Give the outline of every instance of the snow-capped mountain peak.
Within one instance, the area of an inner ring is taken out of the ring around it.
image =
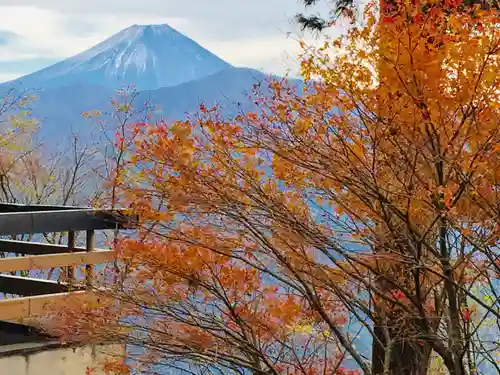
[[[49,87],[60,86],[78,82],[89,84],[99,84],[113,89],[121,86],[123,82],[135,84],[138,90],[172,86],[199,79],[218,72],[231,66],[230,65],[168,25],[161,25],[133,25],[117,33],[86,51],[34,73],[20,78],[15,81],[23,86]]]

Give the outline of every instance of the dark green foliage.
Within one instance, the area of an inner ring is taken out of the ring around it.
[[[303,30],[307,30],[315,32],[321,32],[329,25],[330,21],[337,19],[344,14],[354,11],[355,7],[358,5],[357,0],[321,0],[328,2],[332,11],[324,17],[317,14],[311,15],[307,15],[300,13],[296,15],[296,20],[301,26]],[[311,8],[319,3],[320,0],[300,0],[306,8]]]
[[[320,32],[322,31],[327,27],[328,23],[325,19],[321,18],[319,15],[307,16],[301,13],[300,13],[296,15],[296,20],[301,26],[303,31],[306,30],[316,31]]]
[[[359,4],[359,0],[298,0],[307,8],[311,8],[323,1],[327,2],[331,9],[330,14],[322,15],[317,14],[311,15],[306,15],[302,13],[297,14],[295,18],[297,22],[302,28],[302,30],[308,30],[314,32],[322,32],[329,25],[332,20],[335,20],[344,15],[353,14],[354,11]],[[500,0],[463,0],[464,6],[471,6],[475,4],[480,4],[483,9],[491,8],[500,9]]]

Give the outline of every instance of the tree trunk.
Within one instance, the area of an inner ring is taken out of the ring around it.
[[[372,349],[372,375],[426,375],[427,373],[430,355],[431,351],[427,344],[420,345],[416,343],[414,339],[405,338],[399,331],[397,334],[393,330],[389,329],[389,333],[390,337],[394,342],[391,348],[390,361],[388,368],[389,374],[384,374],[386,350],[388,350],[387,343],[384,332],[384,328],[379,325],[375,325],[374,330],[374,334],[376,338],[373,342]]]

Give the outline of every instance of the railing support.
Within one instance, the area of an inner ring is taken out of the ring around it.
[[[89,252],[94,251],[95,247],[95,231],[93,230],[87,230],[86,235],[86,248],[87,252]],[[91,286],[92,276],[92,270],[93,266],[87,263],[86,268],[86,278],[87,286],[89,287]]]
[[[67,247],[72,250],[71,250],[72,252],[75,247],[75,243],[76,233],[73,231],[69,231],[68,234],[68,240]],[[66,271],[67,279],[66,277],[67,282],[72,283],[74,282],[74,267],[71,266],[66,269]]]

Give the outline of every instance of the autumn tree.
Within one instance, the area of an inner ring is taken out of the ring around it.
[[[5,203],[33,205],[52,205],[75,206],[86,205],[89,196],[96,191],[91,182],[96,160],[96,150],[90,142],[84,143],[78,134],[73,134],[61,146],[43,143],[38,136],[41,123],[31,114],[31,106],[36,100],[33,89],[21,91],[14,88],[8,89],[0,103],[0,202]],[[10,239],[28,241],[32,240],[61,245],[66,242],[67,233],[44,233],[42,234],[13,234],[6,237]],[[60,269],[53,268],[48,270],[22,270],[12,274],[44,276],[50,279],[64,277]],[[20,256],[0,251],[0,257]]]
[[[0,194],[2,202],[13,200],[13,191],[12,181],[16,181],[19,187],[21,176],[17,161],[21,158],[30,153],[32,149],[31,144],[32,135],[36,129],[37,125],[36,120],[31,117],[30,105],[34,99],[27,91],[19,92],[13,89],[5,92],[0,102]]]
[[[309,47],[302,57],[303,90],[300,94],[283,81],[271,80],[272,97],[255,91],[255,110],[226,120],[217,109],[202,106],[199,118],[173,123],[139,124],[130,131],[135,136],[119,181],[119,202],[140,214],[142,226],[135,236],[117,241],[122,283],[111,282],[107,272],[95,281],[97,300],[69,304],[52,315],[63,339],[116,340],[135,346],[127,366],[120,362],[106,364],[109,370],[128,372],[130,366],[152,373],[160,366],[169,366],[185,373],[422,375],[439,371],[453,375],[500,372],[498,348],[500,254],[499,250],[500,96],[500,38],[499,17],[496,11],[466,8],[456,2],[424,12],[409,3],[398,4],[397,17],[378,21],[375,7],[366,8],[363,25],[315,50]]]
[[[85,182],[91,169],[89,167],[96,152],[91,142],[85,144],[76,133],[71,135],[61,147],[53,144],[46,144],[37,138],[40,122],[31,113],[30,106],[36,99],[35,95],[30,95],[30,89],[19,93],[14,89],[8,91],[0,105],[0,123],[1,131],[0,136],[2,151],[0,167],[0,201],[5,203],[73,205],[83,203],[85,190]]]
[[[145,123],[151,120],[155,107],[148,102],[138,105],[137,101],[139,93],[133,84],[126,84],[121,88],[116,90],[114,97],[110,98],[110,108],[106,110],[91,110],[83,113],[84,117],[98,126],[101,136],[94,142],[100,156],[94,169],[98,181],[104,189],[97,189],[91,206],[114,208],[118,203],[117,193],[116,189],[124,166],[127,162],[130,150],[138,132],[134,130],[132,125],[139,123]]]

